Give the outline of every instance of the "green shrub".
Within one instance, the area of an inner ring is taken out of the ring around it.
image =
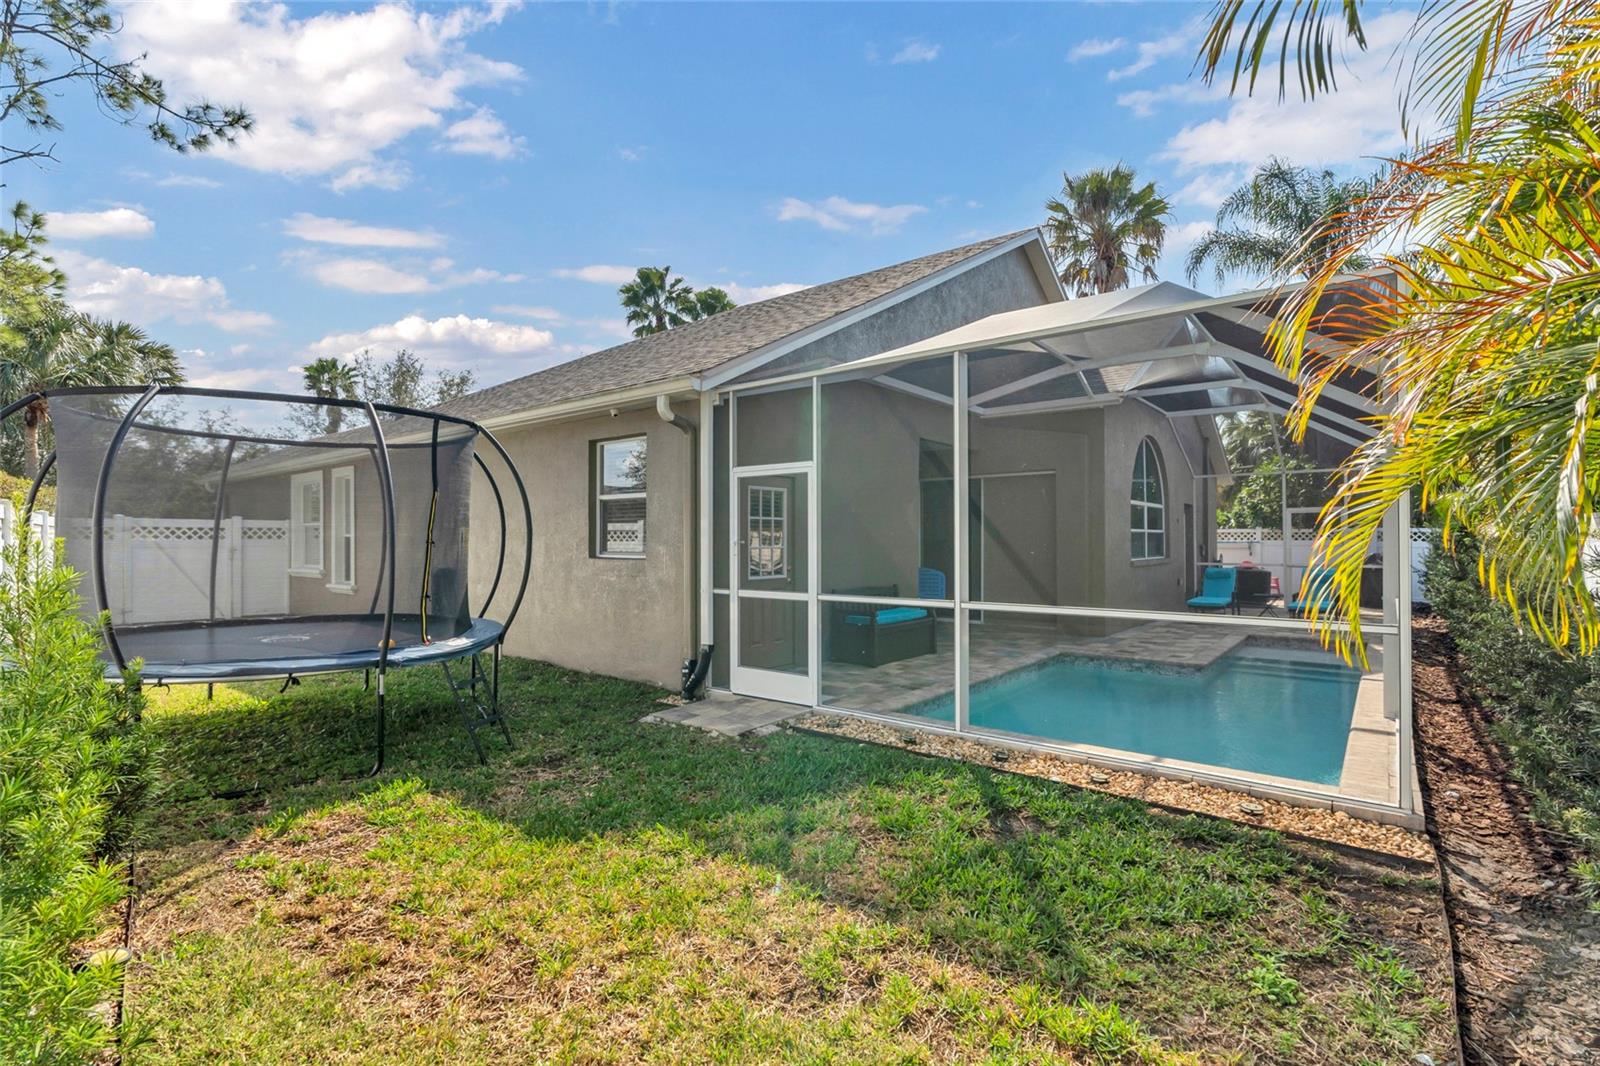
[[[31,479],[0,471],[0,497],[10,499],[14,496],[25,496],[31,485]],[[56,505],[56,486],[49,484],[43,484],[35,503],[37,510],[45,512],[54,512]],[[22,510],[19,505],[18,514]]]
[[[83,956],[82,943],[106,929],[125,890],[119,858],[132,839],[149,759],[148,741],[138,726],[139,696],[104,682],[98,632],[77,616],[76,576],[69,570],[40,563],[38,542],[25,535],[0,555],[0,1061],[9,1064],[70,1064],[95,1059],[113,1038],[108,1017],[99,1007],[115,997],[122,967],[115,959]]]
[[[1565,655],[1518,629],[1506,608],[1492,600],[1476,580],[1476,547],[1468,540],[1457,544],[1454,556],[1434,546],[1426,566],[1425,583],[1433,608],[1448,620],[1469,693],[1495,714],[1494,731],[1508,753],[1515,776],[1527,789],[1535,819],[1570,840],[1581,857],[1573,867],[1594,895],[1600,896],[1600,867],[1594,860],[1600,856],[1600,655],[1577,657]]]

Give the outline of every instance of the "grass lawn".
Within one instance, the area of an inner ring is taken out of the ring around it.
[[[638,685],[507,659],[503,692],[517,746],[489,737],[491,766],[478,767],[437,671],[402,672],[391,681],[390,769],[367,780],[370,706],[359,677],[310,680],[281,697],[268,685],[156,692],[149,719],[166,743],[165,789],[141,870],[143,889],[129,993],[130,1018],[147,1035],[129,1063],[897,1061],[1401,1063],[1423,1050],[1442,1063],[1450,1056],[1449,971],[1431,916],[1432,881],[1294,848],[1273,835],[1033,780],[825,737],[783,733],[743,744],[638,720],[661,693]]]

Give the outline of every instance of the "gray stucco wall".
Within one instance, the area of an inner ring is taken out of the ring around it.
[[[677,687],[681,661],[694,651],[694,438],[664,422],[650,409],[496,433],[525,479],[534,513],[533,569],[525,603],[507,639],[506,652],[575,668]],[[591,553],[591,452],[596,441],[641,434],[647,438],[648,465],[645,558],[597,558]],[[476,607],[493,575],[499,528],[491,494],[480,472],[474,475],[471,557]],[[521,535],[510,484],[503,484],[512,518],[513,558],[490,614],[500,618],[509,607],[521,574],[515,551]],[[691,405],[679,405],[677,412],[693,420]]]
[[[1197,559],[1201,544],[1210,552],[1214,518],[1204,483],[1197,483],[1189,462],[1199,462],[1205,445],[1202,439],[1201,419],[1170,420],[1144,404],[1130,401],[1101,412],[1100,460],[1097,466],[1103,478],[1100,495],[1104,501],[1104,588],[1101,601],[1106,606],[1132,609],[1183,610],[1193,579],[1186,576],[1184,505],[1192,505]],[[1148,435],[1158,445],[1167,497],[1166,516],[1167,556],[1161,561],[1132,561],[1129,540],[1129,501],[1133,467],[1139,443]]]
[[[963,272],[938,285],[780,357],[742,380],[755,380],[865,357],[917,341],[997,313],[1038,305],[1049,299],[1024,249],[1017,249]]]

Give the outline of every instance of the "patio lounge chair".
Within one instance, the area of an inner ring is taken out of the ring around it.
[[[1310,569],[1308,583],[1310,594],[1307,598],[1301,600],[1299,588],[1286,600],[1285,608],[1290,614],[1298,616],[1309,613],[1315,604],[1319,614],[1324,614],[1333,610],[1334,602],[1332,587],[1333,576],[1331,571],[1321,567]]]
[[[851,602],[829,602],[829,661],[876,667],[888,663],[932,653],[936,650],[935,620],[931,611],[923,608]],[[881,586],[865,586],[835,590],[836,594],[898,598],[898,585]]]
[[[1234,567],[1206,567],[1203,578],[1202,594],[1189,599],[1187,603],[1190,611],[1222,611],[1234,608],[1236,599],[1237,573]]]

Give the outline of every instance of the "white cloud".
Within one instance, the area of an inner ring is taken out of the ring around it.
[[[179,187],[213,189],[222,187],[222,182],[198,175],[172,173],[156,180],[155,184],[162,187]]]
[[[491,308],[492,313],[527,318],[539,321],[554,323],[561,323],[566,321],[566,316],[557,309],[541,306],[517,305],[496,305]]]
[[[792,197],[785,198],[779,206],[777,218],[781,221],[811,221],[826,229],[838,232],[848,232],[864,226],[874,235],[896,232],[911,217],[927,211],[923,205],[907,204],[888,206],[862,202],[853,202],[838,196],[831,196],[822,201],[810,202]]]
[[[1368,26],[1368,50],[1352,54],[1346,67],[1338,72],[1338,90],[1306,101],[1292,95],[1280,102],[1275,91],[1263,91],[1259,96],[1231,98],[1223,116],[1186,126],[1169,139],[1164,153],[1183,169],[1217,166],[1255,167],[1275,155],[1305,166],[1350,164],[1361,156],[1391,155],[1406,144],[1399,120],[1395,76],[1388,59],[1414,22],[1412,16],[1398,11],[1372,20]]]
[[[431,231],[369,225],[342,219],[318,216],[302,212],[285,220],[283,225],[286,233],[304,241],[336,245],[409,249],[435,248],[443,244],[443,237]]]
[[[912,40],[905,44],[890,60],[891,64],[898,64],[930,62],[937,59],[940,54],[942,46],[938,44],[932,44],[919,40]]]
[[[188,375],[187,383],[200,388],[251,390],[277,390],[302,391],[297,387],[301,381],[294,368],[235,368]]]
[[[620,285],[635,279],[637,268],[617,265],[595,264],[574,268],[558,268],[552,271],[552,275],[559,278],[579,280],[599,284]]]
[[[622,147],[618,149],[618,156],[622,161],[632,163],[642,160],[648,148],[642,145],[633,147]]]
[[[401,270],[375,259],[355,257],[347,257],[314,262],[309,269],[310,274],[322,284],[357,292],[379,294],[403,294],[427,292],[435,286],[426,276]]]
[[[504,160],[522,153],[525,149],[525,138],[513,136],[500,119],[487,108],[478,108],[473,114],[450,125],[445,131],[442,147],[454,153],[477,155]]]
[[[330,181],[329,186],[334,192],[343,193],[368,187],[391,191],[397,190],[409,183],[411,175],[410,169],[404,163],[396,161],[358,164],[347,169]]]
[[[413,133],[443,127],[450,115],[473,106],[463,94],[473,87],[510,81],[522,76],[516,65],[479,56],[465,46],[470,35],[501,20],[513,4],[481,4],[442,8],[389,3],[354,12],[273,4],[194,3],[189,0],[149,0],[120,5],[121,30],[115,39],[124,59],[144,54],[176,99],[196,97],[245,106],[256,118],[255,131],[215,157],[252,169],[292,175],[338,175],[348,189],[381,173],[394,174],[379,154]]]
[[[1208,169],[1197,175],[1170,197],[1175,203],[1188,204],[1214,209],[1220,206],[1224,199],[1245,180],[1247,172],[1239,168],[1224,168],[1220,169]]]
[[[51,238],[65,240],[104,238],[140,238],[150,236],[155,230],[154,221],[138,210],[124,206],[95,212],[49,212],[46,218],[46,231]]]
[[[805,289],[811,286],[798,283],[778,283],[767,285],[748,286],[733,282],[720,282],[716,286],[725,290],[736,303],[743,304],[769,299]]]
[[[1083,59],[1105,56],[1126,47],[1127,42],[1125,38],[1117,37],[1112,39],[1098,38],[1089,38],[1073,46],[1069,51],[1067,57],[1070,62],[1077,62]]]
[[[518,282],[525,279],[525,275],[482,268],[458,269],[452,259],[440,257],[425,263],[415,259],[392,262],[364,256],[323,257],[309,250],[285,253],[285,261],[302,263],[306,272],[321,284],[350,291],[372,294],[412,294],[480,284]]]
[[[1160,60],[1179,54],[1196,46],[1196,29],[1192,25],[1157,38],[1139,42],[1136,47],[1136,57],[1131,63],[1107,72],[1107,79],[1111,81],[1121,80],[1143,72],[1156,64]]]
[[[1121,106],[1129,108],[1137,117],[1146,118],[1153,116],[1159,105],[1173,102],[1185,104],[1197,104],[1225,100],[1229,97],[1224,83],[1208,86],[1197,78],[1152,89],[1134,90],[1117,95],[1116,102]]]
[[[505,369],[520,373],[548,364],[554,339],[549,330],[466,315],[448,316],[430,320],[413,314],[392,323],[378,325],[365,330],[327,335],[306,348],[307,359],[326,356],[349,357],[369,348],[384,351],[405,346],[433,365],[463,366],[488,361],[514,365]]]
[[[274,324],[274,318],[263,312],[232,308],[224,285],[218,278],[199,275],[154,274],[137,267],[123,266],[69,250],[57,250],[53,257],[68,277],[68,299],[76,308],[99,316],[127,320],[144,326],[164,319],[186,324],[205,322],[227,331],[247,331],[264,329]]]

